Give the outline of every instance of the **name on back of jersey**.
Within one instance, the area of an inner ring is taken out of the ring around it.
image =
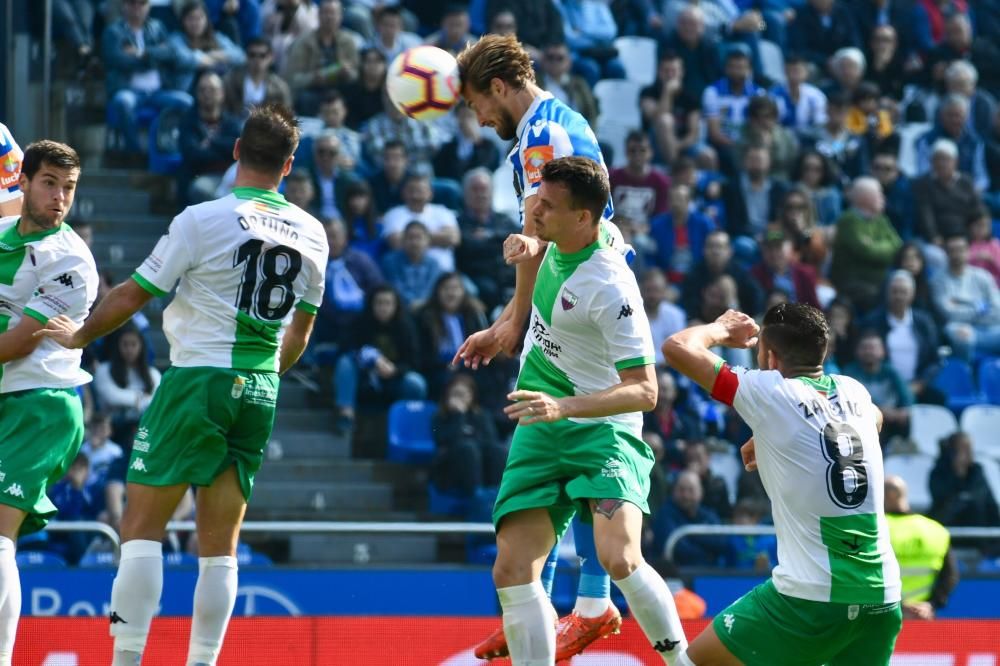
[[[802,401],[798,403],[798,407],[802,409],[804,418],[817,418],[818,413],[824,413],[829,417],[840,420],[847,418],[846,416],[861,417],[861,412],[859,404],[855,401],[845,400],[838,396],[830,396],[829,400],[812,399],[807,401]]]
[[[238,217],[238,222],[243,230],[247,231],[255,229],[272,232],[284,237],[287,241],[296,241],[300,238],[298,233],[289,221],[275,217],[261,214],[262,215],[242,215]]]

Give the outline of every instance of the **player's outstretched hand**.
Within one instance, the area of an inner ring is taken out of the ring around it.
[[[504,408],[505,412],[511,420],[519,420],[520,425],[528,425],[538,422],[552,422],[564,418],[560,402],[556,398],[541,392],[519,390],[511,393],[506,397],[514,403]]]
[[[755,453],[755,444],[752,436],[749,440],[741,446],[740,451],[741,455],[746,471],[752,472],[757,470],[757,465]]]
[[[75,334],[80,327],[73,320],[64,315],[59,315],[48,320],[46,326],[34,333],[34,337],[47,337],[52,339],[62,346],[71,349],[79,348],[83,346],[77,339]]]
[[[730,309],[716,319],[715,323],[723,327],[726,332],[726,338],[720,341],[722,345],[732,348],[751,348],[757,344],[760,328],[754,319],[747,314]]]
[[[463,365],[467,368],[475,370],[481,366],[487,366],[502,349],[493,327],[471,334],[461,345],[452,361],[453,366]]]
[[[540,241],[536,238],[522,234],[510,234],[505,240],[503,246],[503,255],[505,262],[509,265],[515,265],[529,260],[536,256],[540,253],[542,246]]]

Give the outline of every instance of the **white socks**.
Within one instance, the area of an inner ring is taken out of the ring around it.
[[[580,616],[586,618],[594,618],[599,617],[607,611],[610,605],[610,597],[586,597],[578,595],[574,606],[574,612]]]
[[[16,550],[14,542],[9,538],[0,536],[0,666],[11,666],[17,626],[21,608],[21,587],[15,558]]]
[[[659,574],[647,563],[643,562],[630,576],[618,581],[614,581],[622,592],[635,618],[658,654],[669,664],[674,664],[679,654],[687,649],[687,644],[671,592]]]
[[[675,661],[675,666],[696,666],[694,662],[688,656],[686,650],[679,655],[676,662]]]
[[[235,602],[237,590],[237,559],[231,556],[199,557],[199,578],[195,589],[193,616],[187,666],[214,666],[219,655],[226,630]]]
[[[497,590],[503,614],[503,624],[513,666],[553,666],[556,652],[555,629],[556,613],[549,600],[542,585],[538,580],[528,584],[501,588]]]
[[[114,638],[114,655],[113,666],[133,666],[138,664],[145,646],[151,622],[159,603],[163,582],[162,546],[160,542],[147,540],[132,540],[122,544],[119,568],[113,584],[111,599],[110,633]]]

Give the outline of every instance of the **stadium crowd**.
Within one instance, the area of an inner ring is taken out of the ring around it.
[[[976,429],[922,446],[914,425],[932,404],[957,414],[979,403],[1000,404],[1000,208],[1000,4],[986,0],[476,0],[464,5],[432,1],[326,0],[56,0],[56,35],[78,53],[82,76],[104,76],[108,96],[109,156],[145,167],[145,131],[174,127],[178,205],[200,202],[225,193],[232,179],[232,147],[248,105],[275,100],[294,106],[306,131],[283,194],[326,224],[330,251],[325,299],[306,361],[321,381],[335,427],[347,433],[400,399],[437,402],[431,483],[441,492],[467,497],[497,484],[512,426],[501,411],[517,370],[517,359],[502,359],[470,375],[449,365],[462,341],[494,318],[513,292],[514,268],[503,264],[501,242],[520,227],[504,158],[509,148],[464,105],[439,121],[419,122],[400,114],[383,93],[388,62],[410,46],[429,42],[455,54],[482,32],[516,33],[535,59],[539,84],[586,116],[605,145],[618,227],[637,252],[633,262],[656,344],[691,323],[711,321],[730,307],[758,316],[781,301],[805,302],[825,310],[835,336],[826,367],[861,380],[885,415],[883,442],[888,472],[903,470],[915,508],[952,526],[999,526],[1000,450]],[[645,416],[645,438],[656,454],[646,546],[658,558],[671,531],[687,523],[766,523],[769,503],[755,474],[743,472],[735,449],[751,434],[736,415],[664,364],[660,356],[658,407]],[[65,518],[119,517],[126,455],[138,418],[160,380],[143,334],[148,322],[138,321],[91,352],[95,378],[87,444],[67,478],[52,493]],[[677,564],[770,568],[775,559],[773,539],[687,538],[675,553]],[[598,96],[599,82],[628,75],[615,39],[636,36],[656,42],[655,79],[624,100]],[[604,120],[630,106],[639,121],[615,137]],[[719,350],[731,365],[753,365],[749,351]],[[85,546],[66,539],[59,546],[74,560]]]

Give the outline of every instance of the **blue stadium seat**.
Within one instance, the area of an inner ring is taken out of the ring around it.
[[[63,568],[68,565],[64,558],[57,554],[43,551],[25,551],[16,553],[16,563],[19,568],[32,567],[54,567]]]
[[[255,551],[247,544],[240,542],[237,546],[236,556],[239,566],[269,567],[273,566],[273,562],[270,557]]]
[[[183,112],[175,108],[167,108],[157,115],[151,122],[148,136],[149,170],[155,174],[171,175],[177,172],[182,163],[183,159],[179,149],[179,126]]]
[[[91,552],[83,556],[78,565],[80,568],[115,568],[117,564],[114,552]]]
[[[436,410],[436,404],[428,401],[398,401],[390,407],[388,419],[388,451],[387,458],[392,461],[407,463],[428,463],[434,455],[435,447],[431,427],[432,419]]]
[[[198,567],[198,558],[195,556],[185,552],[172,552],[164,554],[164,566],[173,568],[184,567]]]
[[[439,490],[433,483],[428,483],[429,511],[434,514],[449,516],[465,516],[468,510],[469,504],[469,498],[456,495]]]
[[[948,407],[958,414],[966,407],[973,404],[984,402],[984,399],[975,385],[971,368],[968,363],[956,358],[949,358],[943,364],[934,379],[933,385],[947,396]]]
[[[986,357],[980,362],[979,369],[979,384],[984,398],[990,403],[996,405],[1000,405],[1000,358],[994,357]]]

